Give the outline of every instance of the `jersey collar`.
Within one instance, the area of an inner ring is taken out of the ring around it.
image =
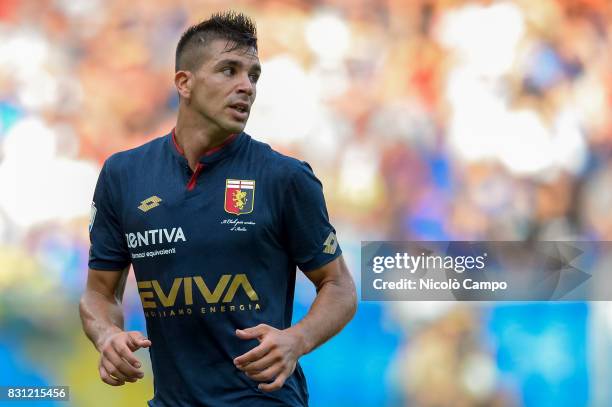
[[[240,146],[246,137],[246,134],[242,133],[236,133],[230,136],[221,144],[205,152],[205,154],[200,157],[199,162],[206,165],[210,165],[221,160],[226,157],[233,154]],[[171,151],[176,158],[183,163],[187,163],[187,160],[182,149],[177,142],[175,134],[175,129],[174,127],[167,137],[169,146]]]

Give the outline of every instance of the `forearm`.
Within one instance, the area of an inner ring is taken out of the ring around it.
[[[296,333],[301,339],[302,345],[302,354],[308,353],[320,345],[324,343],[336,334],[351,320],[355,313],[356,309],[356,293],[354,283],[350,277],[337,280],[332,280],[322,283],[318,290],[316,298],[306,316],[298,323],[290,328],[289,330]]]
[[[80,315],[84,331],[87,337],[91,340],[95,347],[99,350],[105,339],[111,334],[123,330],[123,313],[121,304],[118,298],[113,296],[109,297],[103,295],[93,290],[86,290],[81,299],[80,304]]]

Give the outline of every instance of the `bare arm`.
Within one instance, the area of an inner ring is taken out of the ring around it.
[[[106,337],[113,333],[119,332],[123,330],[123,313],[121,303],[123,296],[129,268],[119,271],[107,271],[89,270],[86,289],[80,300],[80,314],[84,331],[87,336],[98,350],[99,350]]]
[[[123,332],[123,322],[122,299],[128,274],[128,268],[121,271],[109,271],[89,270],[86,289],[80,300],[80,314],[84,331],[101,355],[99,366],[100,377],[105,383],[115,386],[122,385],[126,382],[134,382],[145,375],[139,369],[142,365],[133,354],[138,348],[151,346],[150,341],[137,331]]]
[[[254,380],[273,383],[260,384],[259,389],[266,391],[272,391],[280,389],[285,381],[294,371],[298,358],[314,349],[334,336],[348,323],[355,313],[356,309],[356,291],[353,281],[342,256],[316,270],[305,273],[317,288],[317,295],[307,315],[297,324],[284,330],[280,330],[264,324],[242,330],[237,330],[238,337],[245,340],[257,338],[261,342],[258,346],[233,360],[236,366]]]
[[[297,324],[289,328],[302,338],[303,344],[303,354],[308,353],[334,336],[352,319],[356,311],[357,301],[355,285],[342,256],[319,269],[304,274],[315,284],[317,295],[306,316]]]

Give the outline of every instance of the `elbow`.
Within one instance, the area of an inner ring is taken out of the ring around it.
[[[84,323],[86,315],[87,315],[87,306],[86,293],[84,293],[81,297],[79,303],[79,313],[82,323]]]
[[[349,316],[348,321],[352,320],[357,310],[358,302],[355,284],[351,276],[348,276],[347,293],[346,297],[348,300],[348,314]]]

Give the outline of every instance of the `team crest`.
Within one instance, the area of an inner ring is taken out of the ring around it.
[[[226,179],[225,200],[225,211],[232,214],[238,215],[251,213],[253,211],[254,203],[255,180],[238,180]]]

